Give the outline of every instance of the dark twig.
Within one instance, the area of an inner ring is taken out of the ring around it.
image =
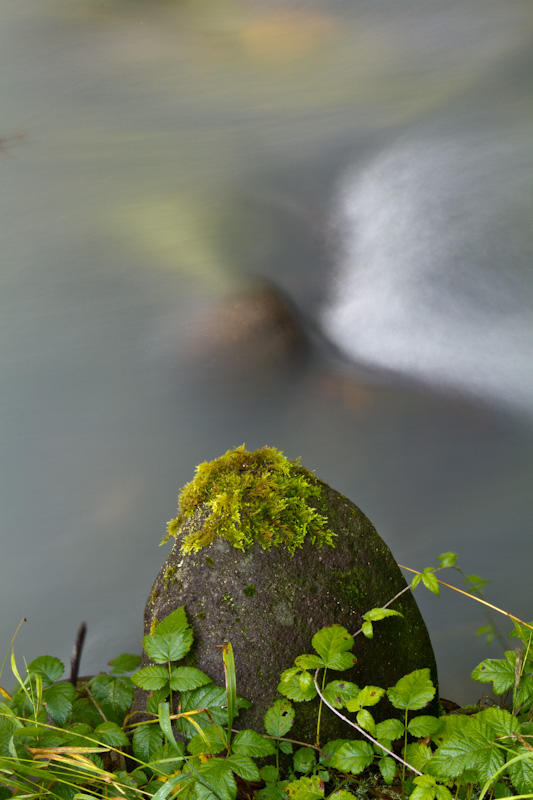
[[[78,630],[71,660],[71,668],[69,680],[75,687],[79,676],[79,668],[87,627],[86,623],[82,622]]]

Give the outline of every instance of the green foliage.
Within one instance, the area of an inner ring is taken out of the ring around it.
[[[281,676],[278,697],[264,715],[265,735],[253,730],[232,730],[240,709],[251,704],[237,696],[236,671],[231,644],[222,645],[225,686],[216,686],[203,671],[176,663],[190,651],[194,637],[183,606],[158,623],[144,641],[145,651],[153,663],[127,675],[139,666],[139,656],[124,654],[110,662],[111,670],[75,687],[63,679],[64,667],[60,660],[46,655],[33,660],[21,677],[13,653],[10,664],[19,686],[12,695],[0,687],[0,800],[17,796],[71,800],[123,797],[127,800],[179,798],[183,800],[237,800],[239,783],[247,787],[240,796],[261,800],[354,800],[354,782],[374,781],[400,789],[403,800],[462,800],[533,795],[533,685],[532,628],[518,620],[511,635],[520,645],[500,659],[486,659],[473,670],[472,678],[491,686],[501,706],[438,717],[422,713],[436,694],[428,669],[415,670],[386,689],[375,685],[360,686],[339,676],[328,682],[328,670],[341,673],[353,667],[354,636],[340,625],[330,625],[312,637],[313,653],[301,654]],[[291,701],[304,702],[317,699],[317,733],[315,743],[288,740],[296,714]],[[322,713],[339,714],[353,730],[352,736],[318,746]],[[131,723],[129,714],[135,685],[150,692],[147,708],[150,721]],[[434,591],[437,571],[447,566],[457,570],[455,554],[446,553],[438,558],[440,566],[419,572],[414,581]],[[397,613],[385,607],[364,613],[360,633],[374,635],[374,624]],[[374,709],[385,697],[401,715],[376,722]]]
[[[168,522],[168,531],[162,543],[177,535],[184,520],[193,516],[200,507],[204,506],[210,510],[200,531],[187,535],[180,544],[184,553],[197,552],[218,537],[224,538],[242,552],[258,541],[264,549],[285,546],[292,555],[302,545],[306,537],[319,546],[334,544],[334,533],[326,528],[326,519],[317,512],[310,501],[320,494],[313,475],[296,461],[289,461],[281,451],[268,447],[249,453],[243,445],[210,462],[201,463],[197,468],[195,478],[180,491],[177,519]]]

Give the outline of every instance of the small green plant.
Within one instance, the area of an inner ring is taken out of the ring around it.
[[[321,629],[312,638],[313,653],[302,654],[281,675],[278,698],[264,715],[264,733],[232,727],[241,709],[249,704],[237,695],[236,667],[230,642],[221,647],[226,686],[216,686],[203,671],[179,664],[192,647],[193,634],[183,606],[158,623],[144,640],[144,649],[152,663],[138,670],[139,657],[125,654],[110,662],[111,671],[73,685],[63,678],[63,663],[50,656],[39,657],[26,666],[24,677],[20,674],[11,645],[10,664],[18,686],[12,695],[0,686],[0,798],[91,800],[97,798],[223,800],[353,800],[378,786],[381,798],[389,786],[393,796],[418,800],[482,800],[486,797],[533,798],[533,626],[491,605],[513,619],[516,648],[507,650],[502,659],[486,659],[472,672],[473,679],[493,686],[494,702],[474,711],[437,716],[422,713],[436,694],[427,669],[416,670],[400,679],[393,687],[359,686],[336,675],[352,667],[356,659],[351,652],[355,635],[375,636],[375,623],[398,613],[388,607],[405,591],[420,583],[437,594],[443,582],[435,576],[442,568],[455,567],[456,555],[448,553],[438,558],[438,566],[417,573],[413,583],[382,607],[365,612],[360,630],[352,634],[338,624]],[[296,714],[293,704],[319,698],[315,742],[302,742],[289,738]],[[346,722],[347,738],[320,744],[322,714],[334,713]],[[133,723],[130,709],[135,685],[149,691],[146,720]],[[386,696],[399,715],[377,722],[373,710]],[[469,585],[479,589],[478,575]]]

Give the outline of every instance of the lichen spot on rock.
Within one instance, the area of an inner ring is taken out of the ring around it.
[[[217,459],[198,465],[194,479],[183,487],[179,496],[177,518],[170,521],[162,544],[174,535],[181,543],[181,550],[185,553],[197,552],[214,541],[218,537],[226,539],[237,549],[244,552],[257,541],[265,551],[275,547],[285,547],[292,555],[303,543],[306,538],[318,546],[326,545],[334,546],[335,534],[327,528],[327,519],[317,511],[311,500],[320,496],[320,489],[314,475],[299,464],[299,460],[289,460],[277,449],[265,447],[250,453],[242,445]],[[196,514],[202,515],[202,526],[191,526],[189,534],[185,522]]]

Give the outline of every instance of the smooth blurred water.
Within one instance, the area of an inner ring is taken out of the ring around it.
[[[400,563],[422,569],[444,550],[459,550],[466,570],[493,579],[486,596],[524,618],[530,618],[532,427],[531,122],[531,4],[524,2],[276,2],[112,2],[21,0],[0,6],[0,136],[7,137],[0,158],[0,353],[1,529],[0,634],[5,649],[22,615],[28,616],[16,648],[27,660],[45,651],[67,660],[79,621],[90,626],[82,670],[90,674],[123,650],[140,651],[143,605],[166,551],[157,548],[180,487],[192,477],[195,465],[239,444],[277,446],[345,493],[368,514]],[[486,620],[478,609],[452,597],[419,597],[437,651],[443,694],[460,701],[482,693],[464,677],[488,652],[471,634]],[[274,332],[261,328],[250,340],[238,316],[224,315],[229,300],[259,277],[284,290],[301,314],[313,347],[306,358],[262,346]]]

